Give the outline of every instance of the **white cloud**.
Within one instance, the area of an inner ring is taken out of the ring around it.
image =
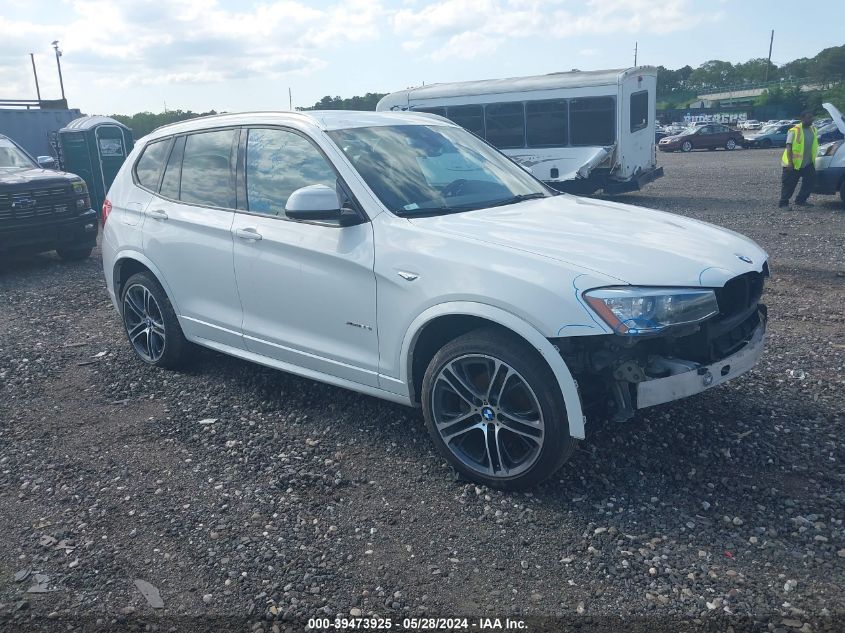
[[[409,48],[424,48],[431,51],[428,56],[432,59],[442,61],[453,57],[470,58],[491,53],[508,40],[539,37],[560,39],[574,36],[645,32],[668,32],[691,29],[706,20],[720,19],[721,14],[711,15],[697,10],[691,0],[668,0],[656,3],[651,0],[591,0],[577,4],[563,0],[436,0],[423,6],[402,9],[393,14],[393,26],[396,33],[414,43]],[[582,49],[581,55],[592,55],[599,51],[593,48]]]
[[[58,38],[63,51],[62,64],[66,76],[79,86],[91,81],[101,85],[111,84],[125,88],[140,85],[221,83],[235,79],[259,76],[272,79],[291,74],[308,74],[325,67],[324,53],[352,42],[379,37],[379,23],[385,11],[377,0],[338,0],[336,4],[318,10],[305,1],[281,0],[252,5],[233,4],[234,8],[223,7],[217,0],[120,0],[75,0],[69,3],[73,16],[68,20],[52,18],[47,13],[38,23],[0,18],[0,75],[6,88],[18,94],[31,94],[31,71],[26,58],[34,41],[46,43]],[[41,56],[40,65],[51,52],[48,48]]]

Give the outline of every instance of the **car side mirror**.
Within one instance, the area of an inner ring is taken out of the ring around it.
[[[359,214],[351,207],[341,206],[336,190],[323,184],[305,186],[296,190],[289,196],[285,209],[285,215],[289,218],[294,220],[316,222],[325,222],[335,224],[339,226],[347,226],[361,222]]]
[[[56,160],[51,156],[37,156],[37,164],[43,169],[55,169],[56,165]]]

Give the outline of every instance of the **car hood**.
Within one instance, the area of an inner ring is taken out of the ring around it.
[[[830,103],[824,103],[822,104],[825,109],[830,115],[839,131],[845,135],[845,119],[840,111],[834,106]]]
[[[408,219],[415,225],[432,231],[528,252],[592,271],[630,284],[664,286],[697,286],[720,287],[732,277],[751,271],[761,271],[767,255],[756,243],[740,234],[706,223],[669,213],[601,200],[559,195],[506,206],[438,216]]]
[[[664,137],[661,141],[666,141],[673,142],[680,141],[681,139],[692,135],[688,134],[680,134],[676,135],[672,135]]]
[[[64,172],[60,172],[38,168],[0,168],[0,184],[23,184],[27,183],[39,185],[44,185],[56,183],[67,183],[73,176]]]

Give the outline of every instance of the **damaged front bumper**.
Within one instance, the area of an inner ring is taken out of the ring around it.
[[[636,384],[636,408],[640,409],[669,402],[694,395],[721,384],[746,372],[755,366],[763,352],[766,324],[765,318],[759,325],[746,345],[736,353],[717,362],[707,365],[703,365],[688,361],[669,359],[660,359],[663,365],[670,373],[669,377],[651,378]]]

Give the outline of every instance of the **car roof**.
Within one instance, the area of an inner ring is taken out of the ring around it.
[[[158,128],[145,137],[146,141],[170,135],[221,127],[247,125],[288,125],[299,128],[309,127],[324,131],[362,127],[370,127],[394,125],[429,125],[433,123],[443,125],[456,126],[441,116],[417,112],[384,112],[337,110],[317,110],[315,111],[271,111],[230,113],[198,117],[166,125]]]

